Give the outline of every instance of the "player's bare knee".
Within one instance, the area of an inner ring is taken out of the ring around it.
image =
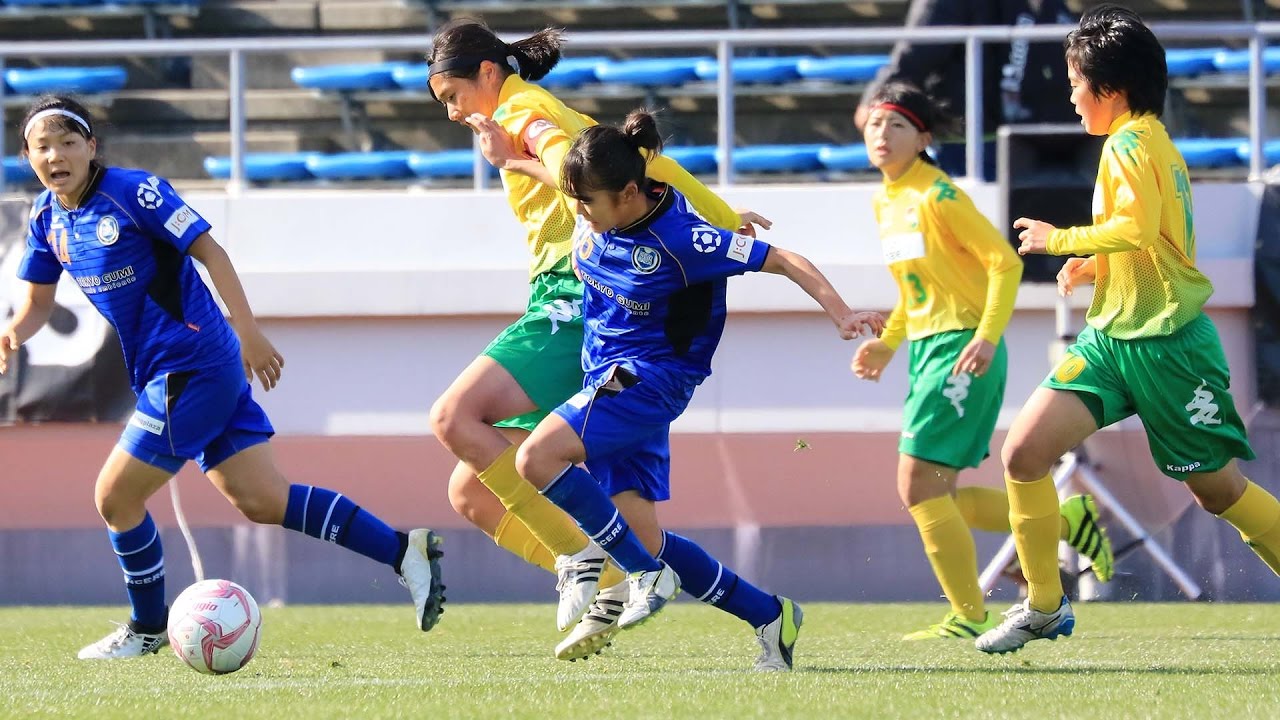
[[[1007,476],[1017,482],[1031,482],[1043,478],[1049,471],[1052,465],[1052,460],[1046,461],[1040,449],[1027,442],[1015,440],[1007,440],[1002,448],[1001,456]]]
[[[1220,515],[1236,503],[1244,493],[1247,482],[1244,477],[1237,472],[1228,472],[1220,471],[1215,473],[1192,474],[1186,481],[1186,485],[1198,505],[1211,514]]]
[[[452,397],[446,395],[440,397],[433,403],[429,416],[430,428],[434,436],[447,446],[457,435],[457,423],[458,411],[457,404]]]
[[[278,500],[263,493],[248,493],[231,498],[233,504],[242,515],[250,521],[259,524],[280,524],[284,521],[285,507]]]
[[[515,461],[517,472],[537,488],[541,489],[562,472],[568,464],[557,459],[552,448],[547,444],[532,438],[523,443],[517,450]]]

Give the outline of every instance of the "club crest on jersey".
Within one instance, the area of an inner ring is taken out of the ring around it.
[[[164,201],[160,191],[159,185],[160,181],[157,176],[149,176],[146,181],[139,184],[136,192],[137,200],[140,206],[146,209],[153,210],[163,205]]]
[[[712,253],[720,247],[721,243],[721,237],[719,232],[709,226],[701,225],[694,228],[692,232],[692,240],[694,249],[700,253]]]
[[[644,246],[637,246],[633,249],[632,256],[632,260],[633,266],[638,273],[643,274],[650,274],[657,270],[661,263],[661,256],[658,251],[652,248]]]
[[[119,238],[119,228],[118,221],[110,215],[106,215],[101,218],[97,224],[96,229],[96,236],[100,243],[105,246],[113,245]]]

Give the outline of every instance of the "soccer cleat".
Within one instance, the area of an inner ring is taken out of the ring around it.
[[[557,613],[557,628],[562,632],[581,617],[597,594],[599,581],[608,558],[607,554],[594,543],[589,542],[584,549],[572,555],[558,555],[555,565],[558,578],[556,588],[559,593],[559,603]]]
[[[1070,636],[1074,628],[1075,618],[1068,598],[1064,595],[1058,608],[1053,613],[1046,613],[1030,608],[1029,599],[1015,605],[1004,613],[1005,620],[996,627],[984,633],[975,640],[975,647],[982,652],[1000,654],[1017,651],[1033,639],[1053,639],[1063,636]]]
[[[662,610],[665,604],[680,593],[680,581],[676,573],[664,562],[659,561],[661,566],[659,570],[628,574],[629,595],[618,621],[618,628],[624,630],[638,626]]]
[[[1112,578],[1114,571],[1114,560],[1111,542],[1103,527],[1097,522],[1099,515],[1094,499],[1089,495],[1077,495],[1064,500],[1060,506],[1060,514],[1066,519],[1068,526],[1068,542],[1076,551],[1090,559],[1093,572],[1099,581],[1107,582]]]
[[[408,534],[408,545],[400,570],[400,582],[409,589],[415,606],[418,628],[425,632],[431,630],[439,621],[445,599],[441,568],[439,560],[444,553],[439,549],[443,539],[433,531],[426,529],[415,529]]]
[[[591,655],[598,654],[611,643],[613,637],[618,631],[617,623],[629,594],[630,584],[624,580],[609,588],[605,588],[600,591],[586,613],[570,633],[555,649],[556,659],[574,661],[580,659],[588,659]]]
[[[81,649],[78,654],[78,658],[83,660],[114,659],[137,657],[155,653],[170,643],[165,630],[158,633],[147,633],[138,631],[132,623],[120,624],[117,629],[102,639]]]
[[[757,639],[761,647],[761,652],[755,662],[754,668],[758,671],[790,671],[793,667],[793,651],[803,619],[803,613],[801,607],[788,598],[777,596],[782,607],[779,616],[774,620],[756,629]]]
[[[912,632],[903,636],[903,641],[909,641],[962,638],[973,639],[996,627],[996,617],[988,610],[983,620],[979,622],[970,621],[957,613],[951,612],[946,615],[941,622],[932,625],[924,629]]]

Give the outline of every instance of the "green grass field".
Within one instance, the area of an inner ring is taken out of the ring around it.
[[[266,610],[259,654],[243,671],[222,677],[199,676],[168,652],[132,661],[85,662],[74,659],[78,647],[107,633],[120,608],[0,608],[0,717],[169,718],[475,718],[512,717],[602,720],[649,718],[1007,717],[1034,718],[1275,718],[1280,715],[1280,605],[1166,604],[1077,604],[1078,635],[1052,643],[1035,642],[1016,655],[987,658],[965,641],[904,644],[899,635],[939,618],[943,605],[808,604],[794,673],[766,675],[749,671],[756,647],[751,631],[738,620],[684,601],[650,624],[623,635],[599,658],[571,664],[554,660],[554,605],[451,605],[440,626],[425,635],[414,630],[409,607],[363,606],[302,606]]]

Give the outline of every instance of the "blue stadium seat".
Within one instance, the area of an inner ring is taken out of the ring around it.
[[[246,180],[262,182],[275,181],[304,180],[313,178],[306,167],[306,160],[316,154],[307,152],[292,152],[288,153],[247,153],[244,159]],[[203,166],[207,174],[215,179],[229,179],[231,175],[231,158],[226,156],[216,157],[204,158]]]
[[[550,88],[575,88],[583,85],[598,83],[597,70],[598,65],[611,62],[610,58],[601,56],[585,57],[562,58],[557,64],[545,77],[538,81],[539,85]]]
[[[4,4],[20,7],[46,7],[69,6],[79,6],[100,4],[100,0],[4,0]]]
[[[704,57],[681,57],[677,58],[646,58],[616,61],[608,61],[598,64],[595,69],[596,77],[602,82],[622,83],[645,86],[675,86],[697,79],[697,67],[699,63],[709,59]]]
[[[1280,163],[1280,140],[1265,141],[1263,149],[1264,163],[1268,166]],[[1243,141],[1238,144],[1236,151],[1238,157],[1242,163],[1248,164],[1251,158],[1251,150],[1248,141]]]
[[[1241,161],[1238,151],[1240,142],[1239,138],[1183,138],[1174,140],[1175,145],[1182,155],[1188,167],[1197,169],[1220,168],[1240,165]]]
[[[798,64],[806,58],[798,56],[790,57],[738,57],[733,59],[732,65],[734,83],[751,84],[778,84],[799,78]],[[697,63],[696,72],[698,78],[707,81],[716,81],[719,77],[719,62],[714,58]]]
[[[412,173],[408,163],[409,156],[413,153],[406,151],[379,151],[377,152],[350,152],[327,155],[314,155],[306,159],[306,168],[315,177],[325,179],[360,180],[365,179],[395,179],[409,177]]]
[[[394,75],[396,69],[408,65],[405,63],[389,62],[303,67],[296,67],[291,72],[291,78],[299,86],[310,89],[336,91],[385,90],[397,88],[397,82]]]
[[[823,168],[818,154],[824,146],[817,144],[798,144],[796,145],[761,145],[738,148],[733,151],[733,169],[738,172],[751,173],[790,172],[810,172]]]
[[[2,161],[5,173],[6,182],[9,183],[34,180],[36,176],[30,165],[26,159],[21,157],[4,157]]]
[[[703,145],[701,146],[678,146],[664,147],[663,153],[679,163],[684,169],[693,174],[707,174],[714,173],[718,166],[716,146]]]
[[[104,4],[111,5],[199,5],[203,0],[99,0]]]
[[[421,178],[451,178],[470,177],[474,176],[475,151],[470,149],[427,152],[412,152],[408,157],[408,165],[413,174]],[[485,161],[484,165],[492,177],[499,172]]]
[[[5,83],[16,93],[35,95],[48,92],[96,93],[109,92],[121,89],[127,83],[127,72],[123,67],[111,66],[102,67],[56,67],[7,70],[4,74]]]
[[[801,78],[847,83],[869,82],[879,69],[888,63],[889,55],[855,55],[853,56],[838,56],[823,58],[804,58],[798,64],[798,72]]]
[[[392,71],[392,78],[395,85],[406,90],[427,91],[428,67],[425,63],[416,63],[414,64],[405,64],[395,67]]]
[[[823,146],[818,153],[818,157],[823,167],[830,170],[853,171],[864,170],[872,168],[866,148],[864,144],[853,144],[855,145],[832,146]]]
[[[1249,65],[1249,54],[1247,50],[1222,50],[1214,55],[1214,66],[1219,72],[1230,73],[1243,73],[1248,71]],[[1265,72],[1269,74],[1280,72],[1280,47],[1266,47],[1263,52],[1263,60]]]
[[[1205,73],[1213,72],[1215,68],[1214,58],[1218,53],[1224,52],[1224,48],[1177,48],[1165,50],[1169,77],[1193,77]]]

